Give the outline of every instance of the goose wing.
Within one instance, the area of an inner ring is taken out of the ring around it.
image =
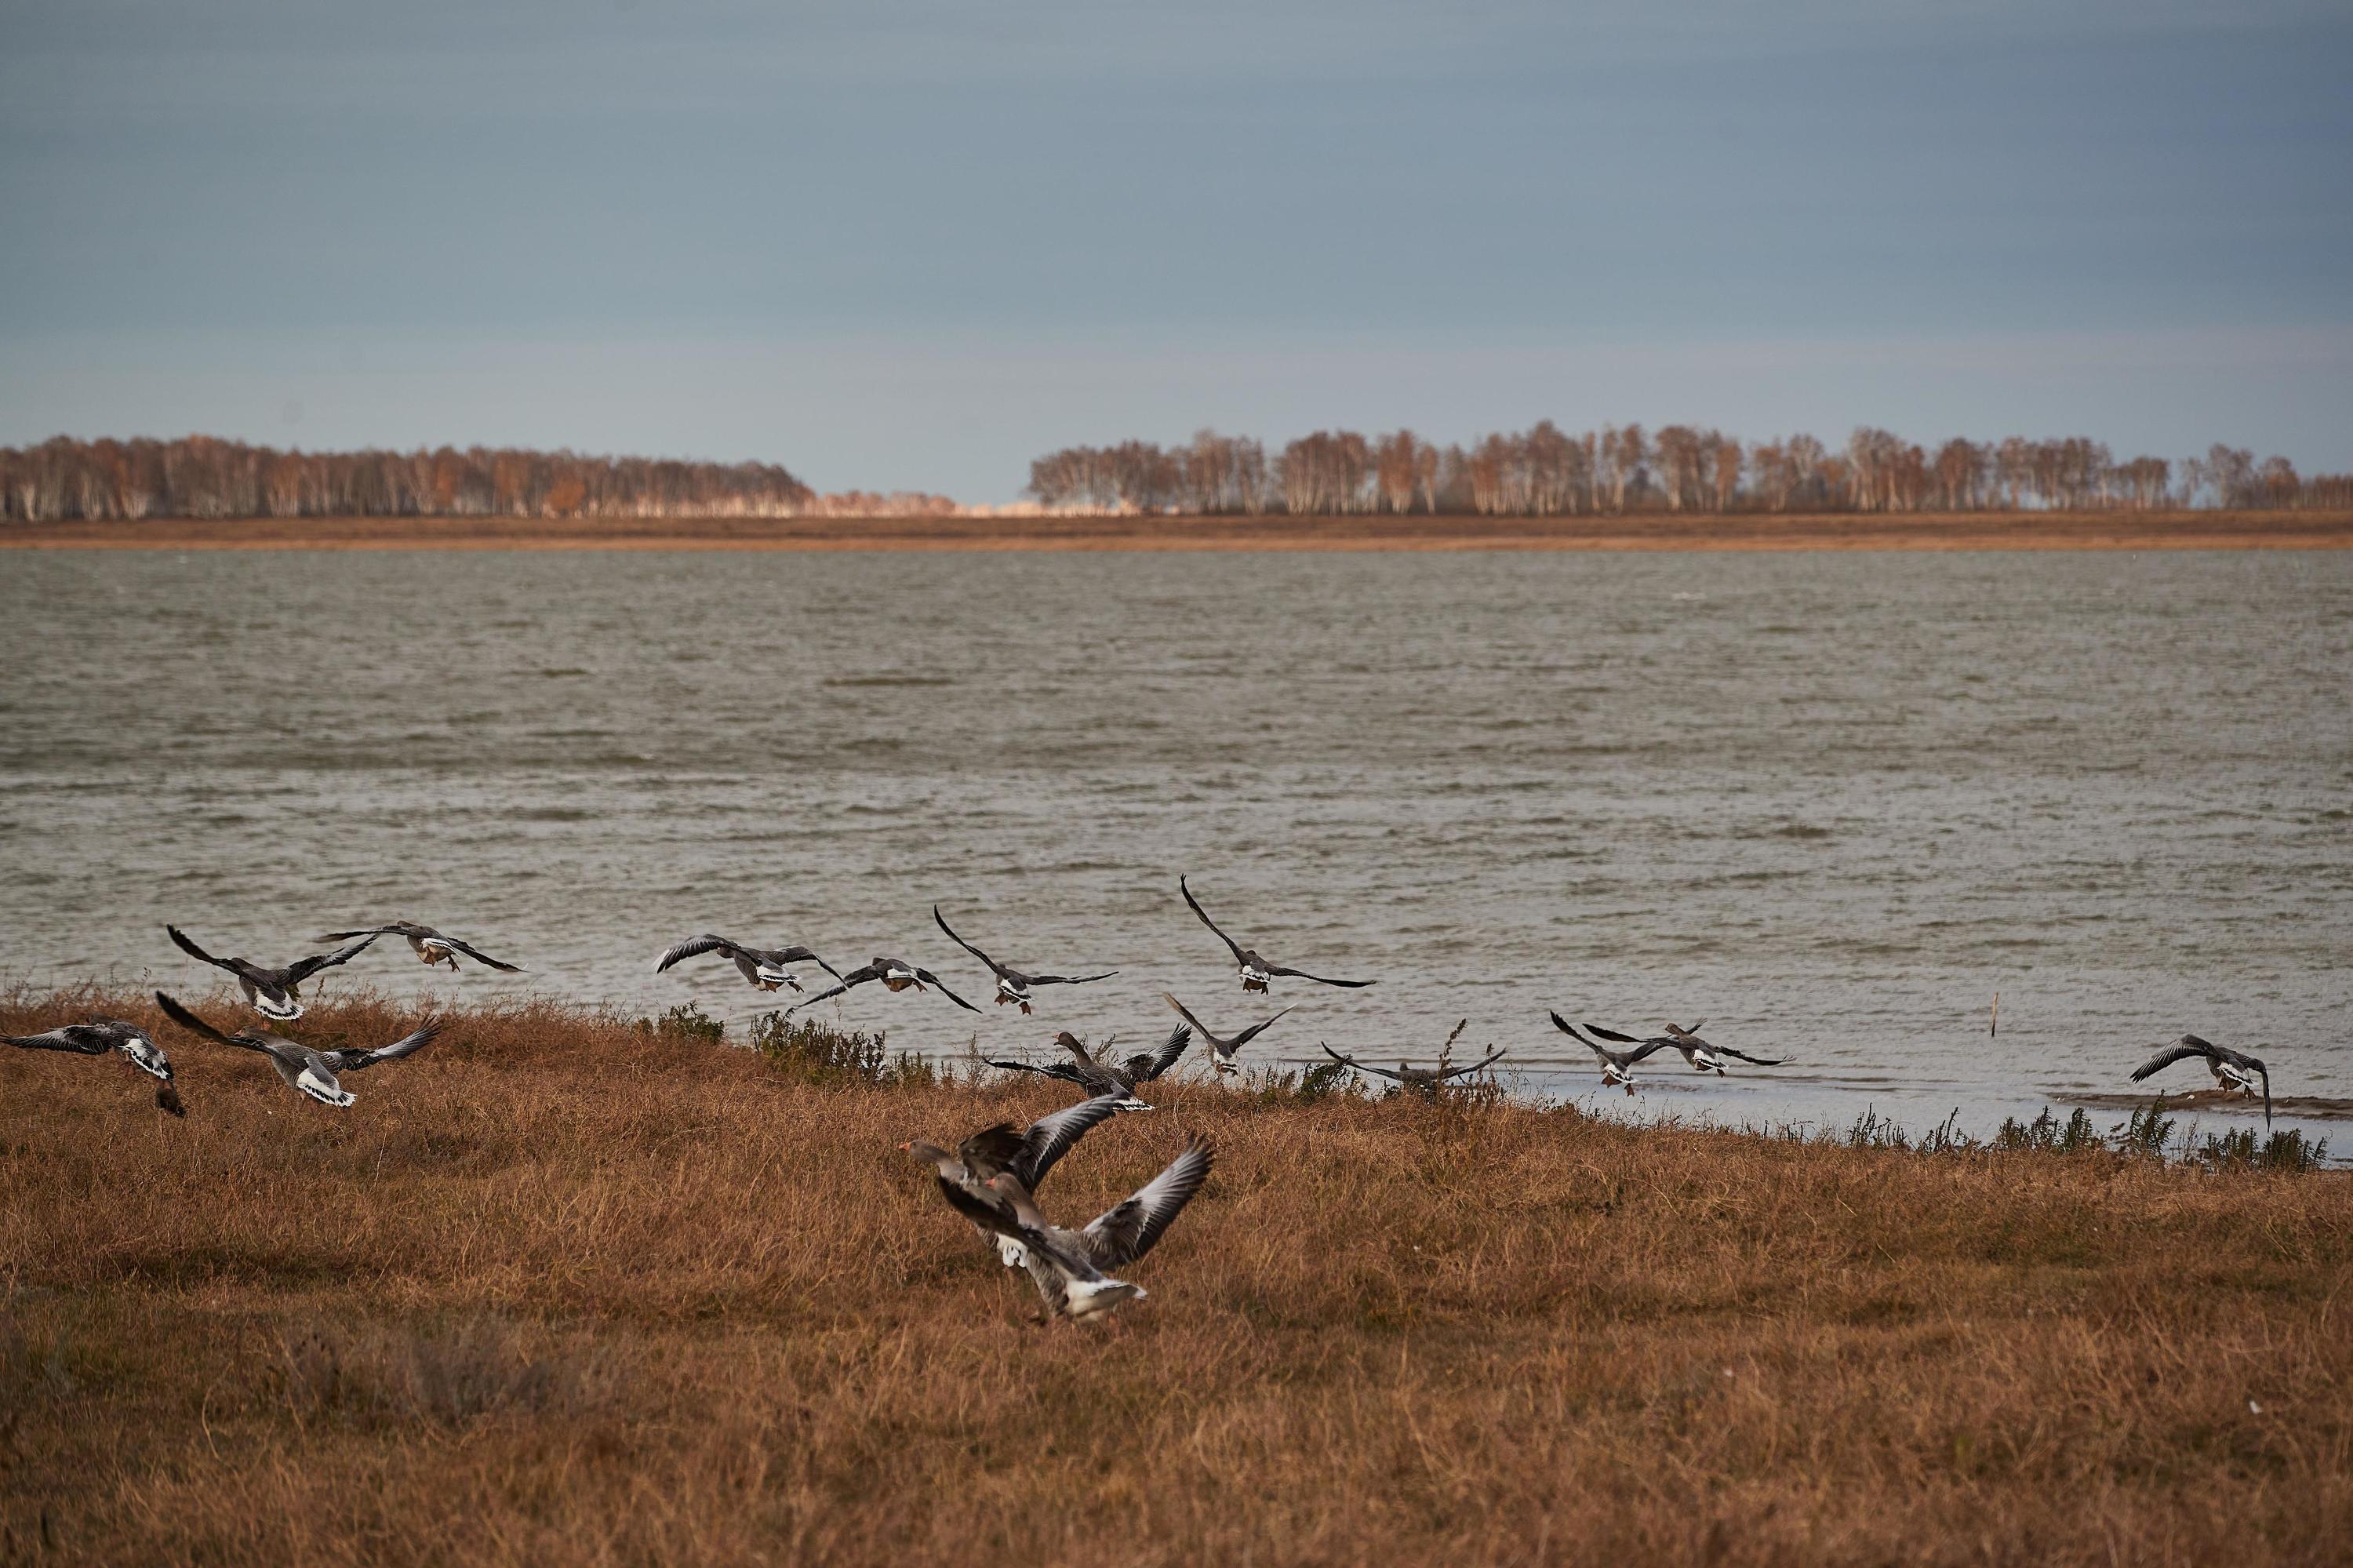
[[[957,945],[980,961],[998,977],[1009,977],[1010,971],[953,930],[935,903],[934,909],[935,923]]]
[[[812,949],[802,946],[793,946],[765,955],[769,960],[779,966],[797,962],[812,962],[824,971],[839,980],[842,976]]]
[[[1233,1037],[1227,1048],[1229,1053],[1236,1051],[1253,1039],[1293,1009],[1286,1007],[1262,1022],[1250,1026]]]
[[[936,975],[925,969],[916,968],[913,972],[918,980],[939,990],[942,994],[965,1011],[980,1012],[976,1006],[959,996],[938,979]]]
[[[414,1032],[391,1044],[373,1049],[348,1049],[322,1053],[334,1071],[340,1073],[353,1072],[385,1062],[404,1058],[422,1049],[435,1039],[445,1025],[439,1019],[428,1019]]]
[[[322,943],[344,941],[364,937],[376,937],[387,935],[411,935],[413,930],[404,921],[375,927],[322,933],[311,939]],[[438,936],[421,927],[413,927],[415,934]]]
[[[738,944],[724,937],[713,934],[706,934],[681,941],[664,952],[657,963],[655,972],[662,972],[687,959],[715,951],[731,958],[741,949]]]
[[[1706,1047],[1720,1055],[1726,1056],[1750,1064],[1764,1066],[1775,1066],[1785,1065],[1788,1059],[1770,1059],[1759,1058],[1731,1048],[1710,1045]]]
[[[1036,975],[1028,977],[1029,982],[1031,986],[1056,984],[1081,984],[1091,983],[1113,977],[1120,971],[1105,971],[1098,974],[1086,976]]]
[[[18,1047],[68,1052],[98,1056],[116,1048],[118,1043],[111,1030],[100,1024],[78,1023],[66,1025],[37,1034],[20,1036],[0,1036],[0,1042]]]
[[[2184,1036],[2180,1042],[2158,1053],[2129,1075],[2133,1082],[2140,1082],[2168,1066],[2184,1059],[2208,1057],[2214,1049],[2210,1044],[2193,1036]]]
[[[322,969],[342,965],[368,947],[376,938],[372,934],[330,954],[309,956],[297,960],[284,970],[285,983],[290,985],[298,984]]]
[[[476,962],[495,970],[511,973],[522,972],[520,967],[491,958],[464,941],[443,935],[438,939]]]
[[[214,956],[203,949],[176,927],[166,925],[167,933],[172,941],[185,952],[203,962],[236,973],[236,968],[231,962]]]
[[[1157,1078],[1173,1067],[1188,1047],[1192,1038],[1192,1025],[1180,1023],[1145,1064],[1145,1070],[1135,1075],[1139,1081],[1150,1081]]]
[[[1187,1025],[1198,1032],[1204,1038],[1215,1043],[1219,1037],[1198,1019],[1171,993],[1163,992],[1163,998],[1184,1020]]]
[[[233,1035],[223,1033],[196,1015],[168,994],[158,991],[153,994],[158,1006],[172,1022],[188,1031],[224,1045],[277,1054],[258,1038],[243,1034]]]
[[[1599,1026],[1593,1025],[1588,1022],[1585,1027],[1586,1032],[1597,1039],[1615,1044],[1634,1044],[1641,1043],[1638,1038]],[[1555,1013],[1555,1022],[1559,1022],[1558,1015]]]
[[[784,1010],[788,1013],[842,994],[856,986],[881,979],[883,973],[882,966],[871,963],[838,977],[838,983],[833,987],[803,999]]]
[[[1186,878],[1180,874],[1180,890],[1186,901],[1199,919],[1229,947],[1238,965],[1243,962],[1242,950],[1239,945],[1218,927],[1190,893]]]
[[[1502,1050],[1496,1050],[1486,1059],[1476,1064],[1450,1068],[1438,1074],[1440,1080],[1482,1071],[1507,1054]]]
[[[1205,1140],[1196,1139],[1146,1185],[1089,1224],[1082,1234],[1082,1241],[1096,1266],[1111,1270],[1134,1262],[1146,1255],[1207,1180],[1214,1161],[1213,1147]]]
[[[1266,970],[1270,976],[1297,978],[1329,986],[1351,989],[1359,989],[1377,984],[1377,980],[1340,980],[1318,976],[1301,969],[1271,964]]]
[[[1016,1060],[984,1059],[988,1065],[1001,1069],[1025,1072],[1043,1075],[1088,1087],[1088,1080],[1071,1065],[1057,1063],[1041,1065]]]
[[[1019,1139],[1018,1151],[1008,1166],[1033,1192],[1047,1174],[1088,1130],[1117,1113],[1117,1096],[1098,1095],[1036,1121]]]
[[[1405,1081],[1399,1073],[1362,1064],[1351,1056],[1335,1051],[1324,1043],[1322,1048],[1335,1061],[1342,1063],[1357,1071],[1371,1074],[1399,1082]]]

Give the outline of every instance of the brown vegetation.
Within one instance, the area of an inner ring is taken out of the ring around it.
[[[2174,513],[1813,514],[1438,517],[1395,514],[1173,517],[1117,514],[652,519],[369,518],[198,520],[21,524],[0,528],[0,548],[610,549],[1053,551],[2111,549],[2334,548],[2353,545],[2353,511],[2268,513],[2203,510]]]
[[[2331,1562],[2353,1523],[2353,1196],[2344,1175],[2211,1174],[2103,1152],[1926,1155],[1618,1126],[1506,1104],[1256,1097],[1191,1083],[1090,1136],[1049,1185],[1049,1208],[1082,1216],[1129,1189],[1195,1130],[1217,1140],[1218,1174],[1136,1277],[1153,1294],[1100,1330],[1034,1322],[1035,1297],[941,1203],[895,1145],[1061,1104],[1053,1086],[814,1083],[797,1064],[597,1013],[525,1005],[466,1013],[426,1055],[360,1075],[348,1113],[299,1100],[259,1062],[167,1033],[190,1115],[169,1121],[121,1062],[0,1053],[0,1559],[100,1563],[1292,1563]],[[365,998],[318,1005],[293,1031],[320,1043],[379,1037],[411,1020]],[[8,1033],[94,1011],[159,1022],[133,999],[17,997],[0,1008]]]

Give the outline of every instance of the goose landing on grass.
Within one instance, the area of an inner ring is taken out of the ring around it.
[[[145,1032],[135,1025],[118,1020],[103,1020],[64,1025],[41,1033],[23,1036],[0,1036],[0,1043],[22,1048],[55,1051],[96,1056],[120,1051],[133,1066],[161,1081],[154,1094],[156,1106],[176,1117],[185,1117],[185,1109],[174,1083],[174,1070],[165,1053]]]
[[[183,951],[203,962],[226,970],[236,978],[248,1005],[264,1016],[278,1022],[289,1022],[300,1017],[303,1011],[299,993],[299,985],[321,969],[343,964],[369,946],[375,937],[369,935],[332,953],[305,957],[281,969],[267,969],[241,958],[219,959],[205,951],[175,927],[166,926],[168,936]]]

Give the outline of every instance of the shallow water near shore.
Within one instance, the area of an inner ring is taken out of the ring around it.
[[[215,950],[283,963],[322,931],[401,916],[436,924],[530,972],[436,977],[391,943],[323,981],[484,1000],[537,991],[653,1012],[689,1000],[733,1021],[775,1006],[711,959],[653,974],[660,949],[694,931],[815,947],[841,969],[885,952],[933,968],[985,1012],[862,987],[838,1014],[908,1049],[1044,1056],[1056,1028],[1135,1044],[1166,1033],[1166,989],[1223,1030],[1296,1004],[1244,1060],[1300,1065],[1325,1041],[1378,1062],[1428,1058],[1462,1016],[1464,1047],[1503,1046],[1516,1087],[1613,1113],[1841,1127],[1869,1108],[1922,1131],[1957,1110],[1964,1130],[2084,1102],[2105,1126],[2149,1050],[2189,1030],[2264,1056],[2290,1125],[2352,1154],[2353,1044],[2353,553],[1673,555],[782,555],[53,551],[8,556],[0,602],[0,976],[45,987],[100,978],[205,991],[216,977],[166,944],[167,919]],[[1545,1011],[1637,1033],[1704,1017],[1711,1040],[1789,1065],[1702,1079],[1669,1055],[1647,1063],[1640,1096],[1608,1093]],[[1177,899],[1179,869],[1226,928],[1281,964],[1381,983],[1355,992],[1278,980],[1273,1000],[1240,995],[1224,949]],[[968,939],[1026,969],[1119,977],[1042,992],[1034,1019],[989,1005],[986,974],[931,924],[934,900]],[[2184,1112],[2211,1128],[2245,1125],[2247,1107],[2208,1103]],[[2158,1080],[2183,1092],[2211,1084],[2189,1064]]]

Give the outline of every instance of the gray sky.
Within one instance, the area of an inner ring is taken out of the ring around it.
[[[2353,10],[2306,2],[1768,0],[1569,5],[863,3],[828,6],[609,0],[339,5],[312,0],[0,0],[0,443],[71,435],[214,433],[308,447],[485,442],[782,461],[821,488],[916,488],[1010,500],[1039,451],[1071,441],[1183,438],[1203,424],[1280,440],[1330,425],[1461,439],[1535,421],[1696,420],[1751,438],[1878,423],[1916,438],[2078,433],[2172,458],[2220,439],[2317,468],[2353,469]]]

